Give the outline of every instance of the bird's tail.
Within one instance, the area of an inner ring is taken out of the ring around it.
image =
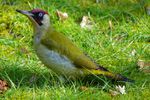
[[[128,78],[119,74],[115,74],[111,72],[107,71],[105,71],[97,69],[98,70],[90,70],[90,72],[96,75],[102,75],[112,79],[116,81],[130,82],[134,82],[134,80]]]

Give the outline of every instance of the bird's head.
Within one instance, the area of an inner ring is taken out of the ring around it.
[[[15,10],[18,12],[28,17],[35,27],[37,27],[48,28],[50,25],[50,20],[49,16],[47,12],[40,9],[34,9],[30,11],[20,10]]]

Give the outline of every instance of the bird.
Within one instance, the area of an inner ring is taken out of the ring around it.
[[[112,79],[116,81],[131,82],[133,82],[133,80],[126,77],[120,74],[116,74],[110,71],[104,67],[99,65],[92,59],[88,56],[80,49],[68,38],[64,34],[59,32],[53,28],[51,23],[50,22],[50,16],[47,11],[45,11],[41,9],[35,8],[37,9],[29,10],[31,11],[25,10],[19,10],[17,9],[16,11],[28,17],[31,22],[33,26],[33,47],[38,57],[42,62],[45,66],[55,72],[58,76],[62,77],[66,77],[69,79],[74,78],[72,79],[76,79],[90,75],[105,76]]]

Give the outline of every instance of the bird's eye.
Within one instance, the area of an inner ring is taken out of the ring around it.
[[[39,17],[42,17],[44,15],[41,13],[39,13]]]

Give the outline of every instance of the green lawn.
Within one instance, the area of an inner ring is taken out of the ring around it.
[[[0,79],[6,80],[10,87],[6,92],[0,94],[0,99],[19,100],[31,100],[29,99],[38,100],[48,100],[53,99],[60,100],[71,100],[69,99],[78,100],[113,100],[150,100],[150,74],[142,72],[138,70],[137,65],[138,60],[143,60],[147,61],[150,60],[150,16],[147,15],[145,11],[145,5],[150,4],[149,0],[99,0],[99,3],[95,3],[96,0],[0,0],[1,4],[0,5]],[[33,49],[32,44],[32,40],[33,36],[32,31],[32,26],[29,20],[24,16],[20,14],[14,10],[19,9],[30,10],[34,8],[40,8],[48,11],[51,17],[51,21],[56,29],[64,34],[69,38],[80,48],[85,52],[99,64],[105,66],[110,70],[116,73],[120,73],[123,75],[135,80],[135,84],[126,83],[126,90],[127,94],[113,97],[109,94],[108,90],[114,88],[116,84],[114,84],[109,80],[103,79],[104,83],[100,82],[95,84],[89,81],[87,82],[80,80],[68,82],[67,84],[61,84],[58,79],[57,76],[44,66],[37,57]],[[80,26],[82,16],[89,16],[94,24],[92,30],[82,29]],[[68,13],[69,17],[66,21],[63,22],[59,21],[56,15],[56,9]],[[112,29],[109,28],[109,21],[111,21],[113,25]],[[88,87],[85,90],[79,89],[83,86]],[[135,54],[132,52],[135,51]]]

